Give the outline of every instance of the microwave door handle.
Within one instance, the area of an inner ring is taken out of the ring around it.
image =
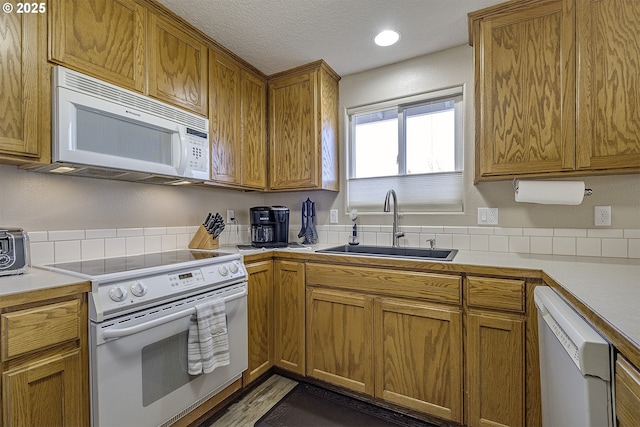
[[[186,169],[188,162],[188,146],[187,141],[186,126],[178,126],[178,130],[177,134],[179,139],[178,150],[180,161],[177,167],[177,171],[179,176],[184,177]]]
[[[111,338],[119,338],[129,336],[170,322],[196,313],[195,306],[169,315],[164,317],[145,322],[135,326],[119,329],[115,328],[105,329],[102,334],[104,340]],[[243,297],[247,295],[246,287],[242,292],[228,296],[224,298],[225,304],[233,300]]]

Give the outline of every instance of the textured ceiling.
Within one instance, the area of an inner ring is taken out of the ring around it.
[[[323,58],[337,73],[343,76],[393,63],[467,43],[467,13],[499,3],[504,0],[158,0],[164,5],[212,38],[263,72],[268,75]],[[374,36],[383,29],[395,29],[401,33],[401,40],[392,47],[378,47],[373,42]]]

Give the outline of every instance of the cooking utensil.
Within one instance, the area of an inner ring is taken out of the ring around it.
[[[302,205],[301,213],[302,219],[301,218],[302,224],[301,229],[299,233],[298,232],[298,237],[301,238],[304,236],[306,241],[306,231],[308,224],[307,213],[306,206],[306,202],[303,202]]]
[[[316,243],[318,242],[318,234],[316,228],[316,211],[315,202],[311,202],[311,224],[310,237],[311,243],[315,244]]]

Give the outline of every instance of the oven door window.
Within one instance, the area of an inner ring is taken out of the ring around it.
[[[188,374],[187,356],[188,330],[146,346],[141,350],[142,370],[142,392],[143,406],[146,407],[181,387],[197,377]]]

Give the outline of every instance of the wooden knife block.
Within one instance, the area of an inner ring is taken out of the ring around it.
[[[219,239],[218,237],[214,239],[206,230],[204,226],[200,225],[193,238],[188,246],[191,249],[201,249],[206,250],[219,248]]]

